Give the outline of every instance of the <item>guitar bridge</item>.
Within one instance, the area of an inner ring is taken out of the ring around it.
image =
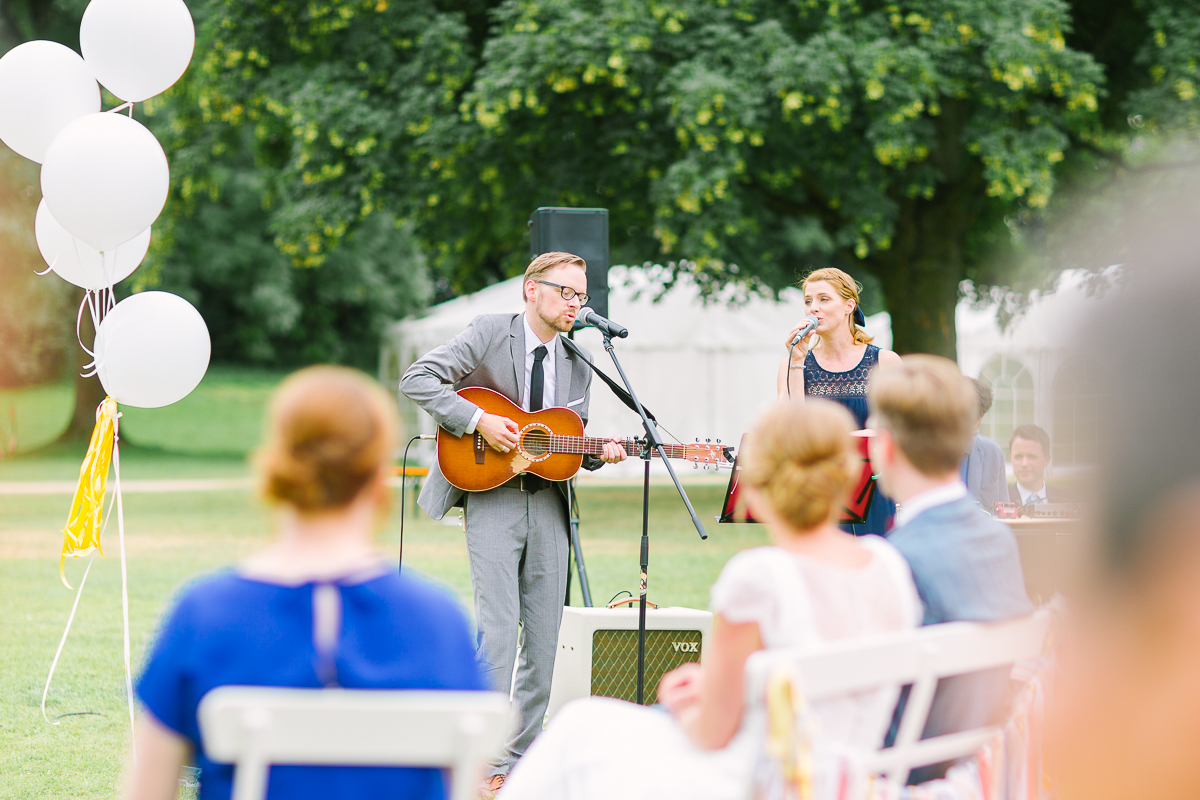
[[[485,443],[482,434],[478,432],[474,432],[474,447],[475,463],[479,465],[484,464],[485,454]]]

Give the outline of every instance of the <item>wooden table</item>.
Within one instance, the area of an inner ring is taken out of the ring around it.
[[[1013,530],[1017,542],[1027,593],[1036,605],[1051,599],[1054,593],[1068,589],[1084,557],[1084,529],[1079,519],[1055,518],[1023,518],[1001,520]]]

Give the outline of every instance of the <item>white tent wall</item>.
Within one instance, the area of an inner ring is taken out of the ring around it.
[[[781,339],[805,314],[799,290],[784,290],[779,302],[758,296],[740,304],[720,300],[703,304],[696,288],[685,276],[656,303],[658,274],[635,268],[614,267],[610,272],[610,317],[630,330],[629,338],[614,341],[616,352],[641,401],[656,414],[661,425],[684,442],[716,438],[735,446],[757,416],[774,401],[777,369],[786,352]],[[1006,421],[985,420],[985,429],[1000,433],[1026,421],[1040,425],[1054,435],[1054,387],[1080,319],[1099,299],[1090,295],[1082,276],[1065,273],[1054,293],[1035,297],[1027,310],[1001,331],[992,308],[975,309],[965,301],[957,308],[958,360],[965,374],[975,377],[1001,357],[1029,372],[1032,404],[1012,406]],[[521,278],[514,278],[429,309],[425,316],[403,320],[387,329],[381,355],[380,378],[394,391],[400,375],[418,356],[456,336],[478,314],[522,311]],[[593,382],[588,435],[627,437],[641,433],[640,421],[597,378]],[[575,340],[591,352],[597,365],[620,382],[595,328],[577,332]],[[403,396],[398,397],[408,434],[434,432],[434,421]],[[885,312],[868,318],[866,328],[880,347],[891,347],[890,318]],[[629,462],[603,468],[598,477],[636,477],[642,465]],[[422,463],[428,463],[433,451],[429,445],[414,449]],[[703,475],[683,463],[675,462],[682,475]],[[651,471],[662,476],[666,470],[655,462]],[[1004,411],[999,403],[989,418]]]

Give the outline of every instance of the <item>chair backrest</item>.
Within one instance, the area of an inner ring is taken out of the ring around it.
[[[272,764],[435,767],[452,769],[451,799],[465,800],[474,796],[482,762],[500,753],[512,723],[509,698],[499,692],[281,688],[225,685],[209,692],[201,700],[198,711],[201,736],[206,755],[215,762],[236,764],[232,800],[258,800],[266,795],[268,771]]]
[[[912,684],[893,746],[869,755],[865,766],[870,773],[880,775],[892,784],[901,785],[911,769],[964,757],[975,753],[997,729],[993,726],[921,739],[939,679],[1006,666],[1021,660],[1036,658],[1042,653],[1050,623],[1050,609],[1044,609],[1026,617],[995,623],[954,622],[873,637],[830,643],[819,650],[779,649],[755,653],[747,663],[747,715],[759,719],[766,717],[763,707],[767,683],[779,670],[788,670],[798,681],[806,699],[812,701],[874,689]]]

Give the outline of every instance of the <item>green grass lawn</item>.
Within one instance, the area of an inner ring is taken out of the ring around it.
[[[96,559],[48,699],[47,712],[61,724],[47,725],[38,711],[43,683],[75,595],[59,582],[58,560],[69,495],[0,496],[0,755],[0,798],[112,798],[116,793],[128,740],[123,678],[119,564],[115,525],[109,527],[102,543],[109,560]],[[270,517],[248,490],[162,494],[127,494],[125,498],[133,662],[140,665],[148,639],[172,594],[192,577],[231,563],[261,546],[270,536]],[[122,408],[122,476],[128,479],[228,477],[250,474],[246,456],[259,442],[267,398],[284,373],[213,366],[195,392],[180,403],[161,409]],[[709,525],[710,539],[699,540],[672,486],[652,487],[650,599],[663,605],[706,607],[708,591],[724,562],[737,551],[767,541],[760,525]],[[74,399],[70,383],[0,391],[0,440],[9,454],[10,413],[17,419],[17,454],[0,459],[0,481],[77,480],[84,449],[83,444],[52,444],[67,423]],[[594,601],[600,605],[620,591],[637,589],[641,491],[640,487],[592,485],[580,488],[583,545]],[[436,523],[423,515],[406,523],[405,564],[447,585],[469,608],[471,592],[465,542],[459,528]],[[702,519],[712,520],[723,495],[723,484],[692,484],[688,490]],[[394,557],[398,554],[399,501],[390,522],[379,534],[379,544]],[[74,558],[67,565],[67,576],[75,586],[87,562]],[[574,582],[572,603],[581,604],[578,582]]]
[[[120,584],[116,531],[110,526],[102,543],[109,560],[95,562],[47,704],[48,714],[93,713],[62,717],[56,727],[43,722],[39,709],[42,686],[74,595],[60,584],[57,572],[61,533],[69,499],[66,495],[0,497],[0,663],[0,796],[9,798],[109,798],[115,796],[128,739],[121,650]],[[269,536],[270,518],[248,491],[164,494],[128,494],[125,503],[134,665],[141,663],[147,640],[171,595],[190,578],[229,563],[261,546]],[[650,598],[660,604],[707,607],[707,593],[725,561],[737,551],[767,541],[760,525],[709,525],[710,539],[700,541],[671,486],[652,487]],[[622,589],[636,590],[641,488],[590,486],[580,489],[583,546],[595,601],[601,604]],[[422,517],[406,524],[405,563],[448,585],[468,605],[471,591],[462,531]],[[199,475],[205,467],[232,468],[237,459],[200,459],[193,462],[160,453],[129,461],[140,469],[180,469]],[[724,487],[708,484],[688,490],[703,520],[711,520],[718,510]],[[398,507],[379,537],[379,545],[395,557],[399,534]],[[67,576],[76,586],[86,563],[81,559],[68,562]],[[579,605],[577,583],[572,602]]]
[[[0,452],[6,455],[14,453],[29,453],[40,449],[56,439],[66,427],[71,417],[74,401],[74,389],[69,381],[12,389],[0,388]]]
[[[124,460],[131,478],[175,477],[226,477],[246,473],[246,457],[260,442],[268,397],[287,372],[218,365],[212,365],[199,386],[184,400],[160,409],[145,409],[121,406],[120,427]],[[0,456],[0,481],[25,480],[61,480],[76,478],[85,445],[53,443],[69,423],[74,401],[74,389],[70,381],[16,389],[0,389]]]

